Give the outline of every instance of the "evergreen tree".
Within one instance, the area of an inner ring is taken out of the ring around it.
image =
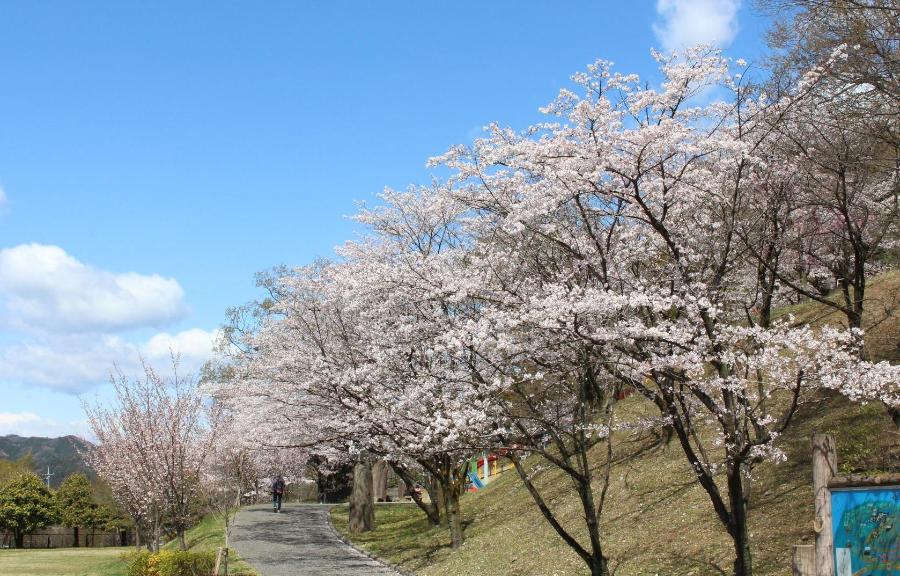
[[[54,499],[52,494],[37,475],[30,473],[24,473],[0,486],[0,528],[13,532],[16,548],[22,548],[24,543],[24,536],[53,523],[57,517]]]
[[[82,473],[74,473],[65,479],[56,493],[55,497],[61,523],[65,526],[73,529],[73,547],[79,547],[79,531],[82,526],[92,528],[104,522],[103,515],[94,500],[92,487],[86,476]]]

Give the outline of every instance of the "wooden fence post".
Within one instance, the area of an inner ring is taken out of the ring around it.
[[[794,545],[792,552],[792,576],[816,576],[815,559],[815,545]]]
[[[828,487],[830,480],[834,477],[837,465],[835,443],[832,436],[823,434],[815,434],[812,439],[813,461],[813,480],[815,513],[814,528],[816,532],[815,549],[815,576],[835,576],[832,523],[832,514],[830,492]]]

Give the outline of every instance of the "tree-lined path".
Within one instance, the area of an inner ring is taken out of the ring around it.
[[[242,510],[238,513],[232,535],[232,544],[238,554],[263,576],[398,576],[397,572],[391,570],[369,558],[338,539],[328,524],[329,505],[286,505],[280,514],[274,514],[268,505],[253,506]]]

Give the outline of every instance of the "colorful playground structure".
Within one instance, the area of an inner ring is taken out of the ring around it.
[[[469,469],[467,473],[468,482],[467,491],[474,492],[482,488],[495,477],[504,471],[512,467],[508,460],[497,454],[490,452],[484,452],[479,456],[473,457],[469,463]]]

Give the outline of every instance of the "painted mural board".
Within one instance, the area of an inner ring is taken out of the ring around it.
[[[835,576],[900,576],[900,486],[878,487],[844,488],[831,490],[832,521],[835,555]]]

